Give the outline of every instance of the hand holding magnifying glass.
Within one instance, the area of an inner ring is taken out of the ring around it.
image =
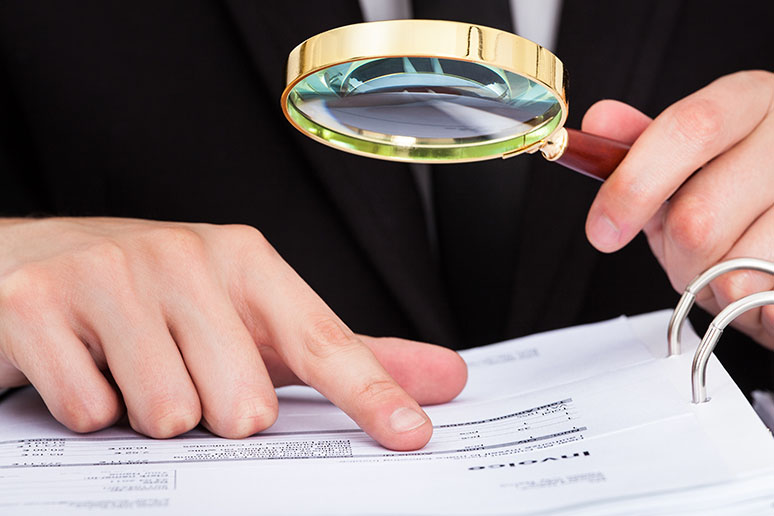
[[[591,108],[584,119],[584,128],[594,133],[620,138],[623,142],[563,127],[567,118],[566,71],[556,56],[532,42],[503,31],[471,24],[433,20],[399,20],[347,26],[322,33],[302,43],[289,55],[286,86],[281,105],[291,123],[313,139],[347,152],[389,160],[434,163],[474,161],[541,151],[546,158],[603,181],[627,158],[612,180],[603,185],[590,211],[586,230],[593,245],[606,253],[618,250],[644,228],[654,253],[678,291],[696,274],[722,259],[745,256],[774,259],[774,197],[774,176],[770,172],[774,111],[774,74],[757,70],[726,76],[668,108],[654,121],[626,105],[607,101]],[[712,312],[746,294],[772,288],[771,278],[727,275],[712,284],[712,295],[698,302]],[[736,325],[762,343],[774,348],[774,307],[766,307],[737,320]]]
[[[627,154],[628,144],[562,127],[567,119],[566,74],[563,65],[551,52],[528,40],[500,30],[464,23],[434,20],[397,20],[352,25],[324,32],[304,42],[293,50],[288,58],[287,86],[281,100],[284,113],[295,127],[316,140],[344,151],[388,160],[434,163],[449,163],[504,158],[540,150],[546,158],[598,179],[605,179]]]

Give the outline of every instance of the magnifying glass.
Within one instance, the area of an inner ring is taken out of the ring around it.
[[[283,112],[292,125],[315,140],[341,150],[361,155],[395,161],[432,163],[452,163],[476,161],[540,151],[548,159],[603,181],[618,165],[630,147],[626,144],[563,127],[569,111],[566,96],[567,74],[559,58],[533,42],[510,33],[480,25],[438,20],[394,20],[350,25],[323,32],[301,43],[288,56],[286,86],[281,99]]]

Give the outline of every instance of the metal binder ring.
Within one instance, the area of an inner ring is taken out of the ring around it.
[[[693,403],[702,403],[708,401],[706,390],[706,370],[709,358],[715,347],[723,331],[735,318],[749,310],[763,306],[774,304],[774,291],[767,291],[749,295],[730,304],[717,315],[710,325],[697,349],[692,365],[692,389]]]
[[[694,303],[696,294],[719,276],[728,272],[745,269],[766,272],[774,275],[774,263],[754,258],[738,258],[722,262],[710,268],[695,278],[688,284],[673,313],[668,326],[668,356],[680,355],[680,334],[682,325]]]

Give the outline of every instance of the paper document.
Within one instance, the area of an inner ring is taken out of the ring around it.
[[[197,430],[171,440],[151,440],[120,426],[84,436],[70,432],[52,419],[32,388],[13,393],[0,402],[0,514],[52,514],[133,513],[144,514],[506,514],[774,514],[774,440],[720,364],[713,357],[708,374],[709,403],[697,405],[690,403],[690,363],[698,338],[685,334],[683,355],[665,360],[668,311],[541,334],[462,352],[470,371],[468,386],[454,402],[425,408],[434,425],[433,439],[422,451],[394,452],[378,446],[354,422],[309,387],[279,388],[280,414],[274,427],[249,439],[228,440]]]

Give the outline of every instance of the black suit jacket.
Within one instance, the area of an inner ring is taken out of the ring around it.
[[[315,143],[296,133],[283,119],[279,105],[286,55],[295,44],[325,29],[363,20],[356,0],[263,3],[256,0],[180,0],[127,2],[30,0],[0,1],[0,211],[4,214],[102,215],[222,223],[246,223],[258,227],[297,271],[356,332],[423,339],[458,348],[470,344],[461,340],[428,239],[417,189],[407,166],[346,155]],[[587,107],[600,98],[621,98],[653,116],[670,104],[724,74],[743,69],[771,67],[774,3],[759,1],[729,9],[727,2],[700,0],[602,1],[566,1],[563,9],[557,53],[570,71],[571,115],[567,125],[577,128]],[[522,157],[530,161],[524,203],[516,208],[521,222],[518,257],[508,274],[513,293],[504,338],[568,325],[673,306],[677,298],[641,237],[620,253],[603,257],[586,242],[583,229],[586,211],[599,185],[538,158]],[[719,348],[735,352],[725,360],[738,381],[748,388],[774,378],[768,353],[742,338]],[[456,17],[475,22],[481,3],[425,0],[425,10],[437,9],[438,17]],[[482,163],[481,171],[508,169],[508,160]]]

